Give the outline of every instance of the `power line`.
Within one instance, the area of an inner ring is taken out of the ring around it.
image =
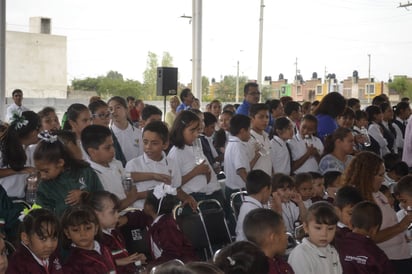
[[[400,3],[398,7],[401,8],[406,8],[408,11],[408,8],[406,7],[412,6],[412,2],[411,4],[408,0],[408,3],[404,4]]]

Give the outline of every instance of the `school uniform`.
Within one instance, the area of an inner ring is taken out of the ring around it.
[[[348,232],[345,236],[345,243],[337,247],[344,274],[345,273],[351,274],[352,273],[367,274],[371,273],[376,274],[394,274],[395,272],[391,263],[386,255],[376,244],[372,239],[358,233]]]
[[[243,226],[244,220],[247,214],[254,209],[260,208],[264,208],[261,202],[250,196],[245,196],[242,205],[241,205],[236,225],[236,241],[242,241],[247,240],[245,234],[244,236]]]
[[[18,232],[18,228],[20,224],[19,217],[24,207],[20,204],[15,204],[8,196],[4,189],[0,184],[0,217],[4,222],[3,226],[0,227],[0,233],[5,234],[7,239],[10,240],[17,238]]]
[[[179,167],[177,165],[179,162],[173,160],[166,156],[163,152],[161,161],[155,161],[149,158],[149,157],[145,152],[144,154],[127,162],[125,169],[127,173],[138,172],[158,173],[166,175],[171,176],[171,186],[175,187],[179,187],[181,184],[181,175]],[[134,182],[138,192],[152,190],[158,185],[162,183],[162,182],[154,180],[149,180],[145,181]],[[141,199],[134,202],[133,207],[139,208],[143,208],[145,199]]]
[[[138,128],[135,127],[129,123],[128,124],[127,128],[123,130],[118,128],[115,124],[111,124],[111,128],[117,139],[119,143],[126,160],[126,161],[130,161],[130,160],[143,154],[142,131]]]
[[[74,169],[68,169],[61,173],[57,178],[40,182],[37,192],[37,196],[36,203],[43,207],[55,212],[57,216],[61,215],[66,208],[70,206],[65,203],[65,200],[70,191],[75,190],[79,190],[91,192],[103,190],[102,184],[94,171],[89,166],[84,168]]]
[[[408,120],[408,122],[405,129],[404,144],[402,156],[402,161],[406,162],[410,168],[411,166],[412,168],[412,115],[411,115]]]
[[[345,156],[345,160],[343,162],[338,159],[332,154],[328,154],[324,156],[320,159],[319,166],[319,170],[322,175],[323,175],[327,172],[332,171],[338,171],[342,173],[349,164],[353,158],[353,156],[351,155],[347,155]]]
[[[300,214],[299,208],[294,202],[290,201],[288,202],[282,202],[282,217],[286,227],[286,230],[291,233],[294,233],[295,225],[296,222],[299,222],[299,218]]]
[[[279,256],[274,256],[276,257],[270,258],[268,256],[269,269],[268,274],[294,274],[294,272],[291,266]]]
[[[369,125],[368,130],[368,134],[375,140],[376,140],[379,145],[380,149],[380,156],[382,157],[387,154],[391,152],[389,148],[388,147],[388,143],[387,141],[382,134],[380,125],[374,122],[373,122]]]
[[[341,245],[346,245],[346,241],[345,241],[347,232],[348,233],[352,231],[344,224],[340,222],[338,222],[337,225],[334,239],[332,243],[338,251]]]
[[[302,157],[307,151],[307,147],[305,141],[300,134],[296,134],[293,138],[288,141],[291,151],[292,157],[292,161],[295,161]],[[303,165],[294,171],[295,174],[306,172],[319,172],[319,165],[315,157],[312,156],[307,159]],[[313,146],[317,149],[320,155],[322,155],[324,147],[321,141],[318,137],[312,136],[312,142]]]
[[[129,256],[129,254],[125,246],[125,241],[121,233],[117,229],[113,229],[107,230],[102,229],[102,238],[101,243],[109,249],[114,260],[125,258]],[[134,273],[136,268],[134,264],[132,263],[125,265],[121,266],[116,264],[116,270],[117,274],[123,274]]]
[[[291,162],[289,150],[286,142],[277,136],[273,136],[273,138],[271,141],[271,145],[270,154],[272,162],[273,172],[276,173],[282,173],[288,175],[290,175],[291,171]]]
[[[411,250],[411,257],[412,255],[412,230],[407,229],[404,234],[405,234],[406,239],[408,240],[408,244]],[[405,209],[401,209],[396,213],[398,221],[399,222],[408,214]]]
[[[95,241],[93,250],[88,250],[79,248],[75,246],[70,246],[70,253],[68,258],[64,266],[64,274],[73,274],[84,273],[91,274],[116,273],[116,269],[115,264],[110,251],[106,246],[102,245]]]
[[[203,153],[211,166],[216,162],[215,160],[218,155],[218,154],[213,144],[213,136],[211,136],[209,137],[202,134],[198,137],[201,141],[203,152]]]
[[[250,153],[247,142],[241,141],[238,137],[230,135],[227,147],[226,147],[224,159],[225,165],[225,169],[226,179],[225,183],[226,187],[233,190],[237,190],[245,188],[245,183],[241,177],[237,174],[237,170],[243,168],[244,168],[247,174],[250,170],[250,162],[253,157]]]
[[[317,274],[322,273],[335,274],[339,274],[343,273],[338,253],[334,247],[329,244],[325,247],[318,247],[312,243],[306,238],[304,238],[301,244],[294,248],[288,258],[288,262],[292,267],[296,274]]]
[[[261,170],[263,171],[270,176],[272,176],[272,160],[270,154],[270,148],[271,144],[269,138],[269,136],[264,130],[261,135],[252,129],[250,131],[251,137],[248,143],[250,151],[250,155],[254,155],[256,150],[256,144],[257,144],[262,147],[261,151],[257,153],[261,153],[259,158],[256,162],[252,169],[255,170]]]
[[[62,274],[64,273],[59,257],[55,251],[47,260],[43,260],[34,255],[29,248],[22,243],[20,247],[14,252],[9,260],[8,269],[7,267],[6,273],[9,274]]]
[[[108,167],[103,166],[91,160],[87,161],[90,163],[91,167],[96,173],[104,189],[105,190],[110,192],[114,194],[121,200],[127,198],[122,184],[122,180],[125,176],[125,172],[123,166],[121,162],[115,159],[110,162]]]
[[[191,243],[186,238],[181,230],[180,230],[171,214],[165,214],[157,217],[149,228],[150,242],[150,247],[152,255],[153,261],[149,263],[151,267],[173,259],[179,259],[185,263],[198,260]]]

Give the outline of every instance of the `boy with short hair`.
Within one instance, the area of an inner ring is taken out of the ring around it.
[[[157,107],[153,105],[148,105],[146,104],[141,113],[141,118],[140,125],[143,129],[145,125],[146,125],[153,121],[161,121],[162,119],[162,111]]]
[[[256,150],[260,155],[259,159],[256,162],[253,168],[255,170],[259,169],[263,171],[270,176],[272,175],[272,160],[270,156],[270,144],[269,135],[265,131],[268,125],[269,121],[269,108],[266,104],[260,103],[252,104],[249,109],[249,116],[251,119],[251,128],[250,133],[251,137],[249,141],[249,148],[253,154]]]
[[[399,202],[399,206],[401,209],[397,212],[397,216],[399,223],[407,214],[411,214],[407,207],[412,208],[412,175],[407,175],[402,178],[398,183],[395,189],[396,197]],[[409,243],[408,243],[411,249],[411,256],[412,254],[412,231],[408,229],[405,233],[405,237],[408,239]]]
[[[294,134],[298,134],[299,130],[299,124],[302,118],[302,112],[300,103],[299,103],[295,101],[291,101],[284,104],[284,112],[286,116],[292,123],[294,130]]]
[[[336,193],[341,185],[340,182],[342,174],[341,172],[337,171],[328,171],[323,175],[324,181],[325,190],[327,194],[328,199],[334,200],[336,197]]]
[[[286,228],[281,215],[269,209],[258,208],[251,211],[246,215],[243,226],[246,238],[260,247],[267,257],[269,264],[269,274],[281,274],[285,273],[290,274],[294,272],[290,265],[282,259],[288,244],[288,237],[286,233]]]
[[[204,112],[203,114],[204,120],[204,126],[203,133],[200,133],[199,137],[202,143],[202,145],[203,153],[209,162],[212,167],[214,167],[218,157],[219,156],[213,144],[213,135],[215,131],[215,127],[217,122],[217,118],[212,113],[208,112]]]
[[[144,154],[131,160],[127,163],[125,168],[126,172],[130,173],[133,180],[140,195],[138,199],[134,202],[133,206],[139,208],[143,208],[145,199],[149,191],[159,184],[164,183],[178,188],[178,192],[177,195],[180,200],[189,202],[191,207],[194,207],[196,203],[193,198],[185,193],[180,189],[182,176],[176,162],[168,158],[164,152],[164,150],[168,148],[169,135],[167,125],[160,121],[155,121],[146,125],[143,131],[143,142]]]
[[[290,148],[292,157],[292,173],[313,172],[319,172],[319,166],[320,156],[323,152],[324,147],[321,140],[317,137],[315,135],[317,128],[317,118],[312,115],[308,114],[303,117],[301,122],[299,131],[292,139],[287,142]]]
[[[308,208],[312,205],[312,201],[311,199],[313,196],[313,179],[310,173],[308,172],[304,172],[306,173],[300,173],[295,175],[295,189],[297,193],[299,193],[306,208]]]
[[[347,233],[345,236],[344,244],[336,246],[339,254],[344,274],[345,273],[363,273],[386,274],[394,274],[395,272],[392,265],[387,256],[376,244],[372,239],[376,234],[378,232],[382,222],[382,214],[380,208],[375,204],[369,201],[363,201],[354,206],[351,219],[352,231]]]
[[[246,184],[246,188],[248,195],[244,197],[244,200],[240,208],[239,213],[238,219],[236,225],[236,241],[242,241],[246,239],[243,230],[243,224],[245,216],[252,210],[258,208],[263,208],[263,204],[267,204],[271,194],[271,177],[261,170],[251,170],[247,176]]]

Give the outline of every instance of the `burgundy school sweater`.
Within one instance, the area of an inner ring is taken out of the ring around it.
[[[268,274],[294,274],[294,272],[292,268],[286,261],[281,258],[277,256],[273,257],[272,259],[268,257],[269,266],[269,270]]]
[[[9,264],[6,273],[9,274],[25,273],[26,274],[64,274],[62,266],[56,252],[53,253],[49,258],[49,265],[47,271],[42,265],[37,262],[29,250],[25,246],[20,246],[13,254],[9,261]]]

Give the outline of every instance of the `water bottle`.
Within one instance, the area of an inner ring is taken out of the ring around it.
[[[203,155],[203,151],[201,141],[198,137],[193,143],[193,150],[195,158],[196,165],[200,165],[205,160]]]
[[[34,204],[36,200],[37,196],[38,180],[38,178],[37,173],[32,173],[27,177],[26,182],[26,193],[25,200],[30,204]]]
[[[364,137],[364,141],[363,145],[366,147],[368,147],[372,144],[371,143],[367,129],[364,127],[363,126],[360,130],[360,132],[363,136]]]
[[[125,173],[125,176],[122,181],[122,184],[125,192],[130,192],[133,184],[133,179],[131,177],[131,173]]]
[[[147,273],[146,268],[143,266],[141,261],[139,260],[134,263],[136,268],[135,270],[135,274],[142,274]]]
[[[312,146],[313,144],[312,140],[311,135],[305,135],[304,138],[304,140],[307,145],[308,146]]]

